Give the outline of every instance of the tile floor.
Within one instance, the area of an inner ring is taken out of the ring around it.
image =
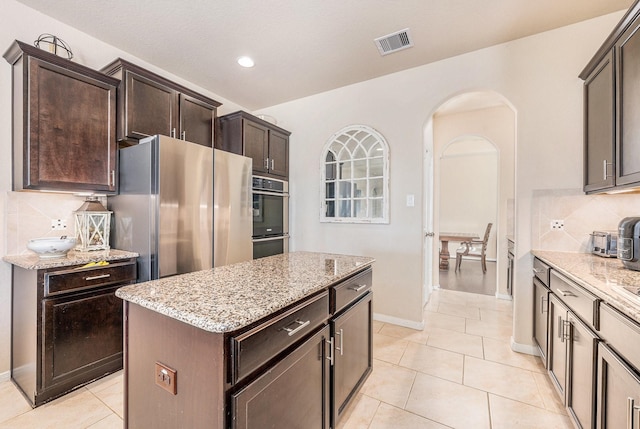
[[[418,331],[378,322],[374,322],[374,370],[340,424],[341,429],[367,428],[371,429],[466,428],[541,428],[568,429],[572,426],[538,358],[513,352],[509,346],[512,320],[511,303],[488,296],[440,289],[434,292],[424,314],[426,329]],[[118,373],[96,382],[39,408],[32,410],[10,381],[0,383],[0,428],[25,429],[31,428],[100,429],[122,428],[122,374]]]

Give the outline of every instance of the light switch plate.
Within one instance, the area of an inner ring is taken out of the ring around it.
[[[409,207],[414,207],[415,205],[415,196],[412,194],[408,194],[406,197],[406,206]]]
[[[155,382],[158,386],[172,394],[175,395],[177,394],[177,371],[169,367],[158,362],[155,362]]]

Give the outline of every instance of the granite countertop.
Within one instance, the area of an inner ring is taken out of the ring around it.
[[[622,288],[626,286],[640,287],[640,272],[624,268],[622,262],[616,258],[605,258],[590,254],[580,253],[545,251],[533,250],[533,255],[537,257],[607,303],[629,317],[640,322],[640,299],[632,296]]]
[[[294,252],[284,254],[151,281],[128,286],[118,289],[115,295],[127,301],[210,332],[221,333],[234,331],[260,319],[301,299],[323,289],[372,264],[375,260],[369,257],[307,252]]]
[[[120,260],[138,257],[139,253],[125,251],[114,249],[107,250],[84,252],[77,252],[73,250],[69,251],[66,256],[57,258],[40,258],[37,254],[33,253],[14,255],[8,255],[1,258],[6,262],[23,268],[32,270],[53,268],[77,265],[82,265],[91,262]]]

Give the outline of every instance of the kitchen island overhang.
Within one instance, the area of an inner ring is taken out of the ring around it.
[[[118,290],[117,295],[125,300],[125,427],[226,428],[260,427],[270,421],[290,427],[333,427],[372,370],[372,270],[373,258],[325,253],[295,252],[129,286]]]

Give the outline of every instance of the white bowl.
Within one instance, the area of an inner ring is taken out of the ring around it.
[[[30,240],[27,244],[27,248],[35,252],[42,258],[53,258],[62,257],[66,255],[70,249],[74,247],[76,243],[76,238],[38,238]]]

